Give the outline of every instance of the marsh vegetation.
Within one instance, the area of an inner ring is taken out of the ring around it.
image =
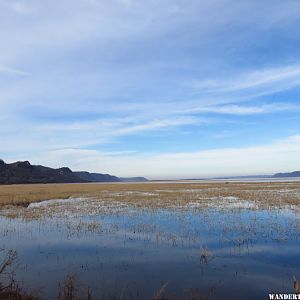
[[[0,186],[0,260],[7,271],[13,269],[13,282],[18,284],[19,294],[44,299],[266,299],[268,293],[280,292],[289,293],[299,288],[300,254],[299,250],[300,234],[300,184],[296,182],[257,183],[223,182],[207,183],[158,183],[136,184],[72,184],[64,185]],[[12,276],[4,276],[0,273],[0,287],[3,291],[11,282]]]

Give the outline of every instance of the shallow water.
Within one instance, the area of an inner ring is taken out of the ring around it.
[[[73,276],[79,300],[81,293],[89,288],[94,299],[152,299],[163,286],[164,295],[172,299],[199,299],[208,295],[210,299],[268,299],[268,293],[293,293],[292,275],[300,276],[300,220],[297,212],[287,209],[257,209],[248,202],[241,203],[236,199],[227,199],[229,204],[217,207],[198,208],[192,205],[184,207],[176,207],[161,209],[141,208],[115,203],[100,212],[93,209],[74,212],[74,207],[86,207],[90,205],[89,199],[72,199],[70,200],[55,200],[29,206],[26,210],[47,209],[41,217],[37,219],[0,217],[0,247],[6,251],[0,251],[0,262],[7,250],[12,249],[17,250],[17,261],[14,267],[16,278],[27,290],[35,291],[44,299],[54,299],[67,276]],[[100,200],[98,205],[105,205]]]

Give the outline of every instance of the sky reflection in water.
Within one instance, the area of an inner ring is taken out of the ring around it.
[[[120,299],[151,299],[162,286],[166,283],[165,294],[174,299],[197,299],[208,294],[213,299],[267,299],[267,294],[276,292],[293,293],[293,288],[291,279],[293,274],[299,277],[300,263],[299,240],[299,216],[290,210],[257,210],[235,207],[220,209],[208,208],[162,209],[156,210],[135,208],[127,208],[98,215],[88,213],[79,217],[70,214],[65,217],[46,217],[39,220],[10,219],[2,216],[0,220],[1,247],[7,250],[16,248],[18,255],[16,277],[28,290],[37,290],[43,298],[52,299],[57,296],[58,285],[69,275],[75,276],[77,290],[90,287],[94,299],[109,299],[113,297]]]

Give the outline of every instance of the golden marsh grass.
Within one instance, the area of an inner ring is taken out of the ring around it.
[[[300,182],[265,182],[261,183],[253,182],[212,182],[194,183],[176,182],[164,183],[150,182],[148,183],[141,183],[85,184],[46,184],[24,185],[4,185],[0,186],[0,207],[8,205],[27,206],[31,203],[52,199],[66,199],[72,197],[90,197],[105,201],[116,200],[126,204],[131,204],[139,207],[143,206],[157,208],[181,205],[195,201],[197,205],[206,203],[208,205],[211,199],[219,199],[229,197],[234,197],[240,200],[249,200],[254,201],[257,206],[276,206],[289,205],[298,206],[300,203]]]

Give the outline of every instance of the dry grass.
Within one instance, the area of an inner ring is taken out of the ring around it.
[[[213,259],[213,257],[211,253],[207,248],[202,246],[200,252],[200,262],[202,263],[206,263],[204,264],[208,265],[209,261]]]
[[[157,291],[156,295],[154,296],[152,300],[170,300],[170,298],[169,298],[164,295],[165,293],[166,288],[168,284],[169,283],[164,283],[166,284],[163,284],[161,288]]]
[[[59,288],[57,300],[91,300],[92,296],[89,288],[84,289],[86,288],[81,287],[74,276],[67,275],[62,285],[60,283]]]
[[[241,200],[253,200],[259,205],[282,206],[282,204],[289,205],[300,205],[300,182],[266,182],[262,183],[220,182],[186,183],[176,182],[164,183],[150,182],[148,183],[139,183],[135,184],[131,183],[93,184],[47,184],[25,185],[4,185],[0,186],[0,208],[6,205],[11,205],[26,206],[33,202],[37,202],[52,199],[65,199],[71,197],[94,197],[99,199],[106,198],[110,194],[116,200],[137,206],[163,207],[167,204],[182,205],[192,201],[201,199],[205,200],[213,198],[230,197],[235,197]]]
[[[7,300],[38,300],[38,298],[33,295],[29,294],[21,288],[21,286],[16,282],[15,282],[13,274],[9,269],[11,268],[13,264],[16,259],[17,255],[16,251],[8,251],[7,255],[3,261],[0,265],[0,299]]]
[[[295,293],[300,294],[300,284],[298,280],[296,278],[294,274],[293,276],[293,282]]]

